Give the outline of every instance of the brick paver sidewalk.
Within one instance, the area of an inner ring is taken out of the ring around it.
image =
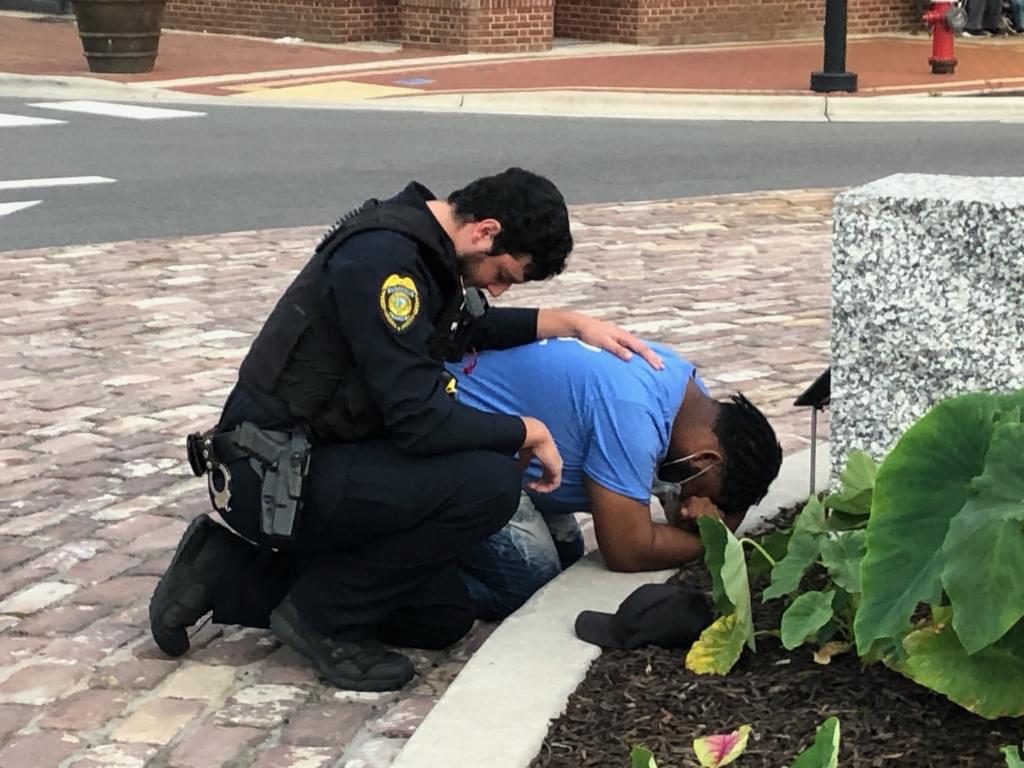
[[[162,658],[149,637],[145,607],[187,520],[207,507],[201,483],[189,474],[182,454],[183,434],[213,422],[257,326],[318,239],[319,227],[2,253],[0,260],[0,372],[4,416],[0,437],[0,766],[149,768],[320,768],[385,768],[490,628],[484,625],[454,651],[415,655],[419,676],[402,694],[362,695],[334,691],[318,683],[305,662],[278,645],[267,631],[205,626],[193,640],[193,651],[181,661]],[[619,322],[651,338],[669,342],[702,365],[707,382],[720,394],[738,388],[767,409],[788,451],[806,446],[808,416],[789,406],[794,396],[824,368],[828,350],[831,193],[799,191],[619,205],[593,205],[574,208],[578,246],[570,271],[553,282],[515,290],[516,302],[576,307]]]

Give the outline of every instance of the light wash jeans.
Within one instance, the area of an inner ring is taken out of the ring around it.
[[[475,618],[492,621],[503,619],[519,608],[539,589],[582,556],[584,549],[583,538],[574,515],[544,515],[537,510],[525,492],[514,516],[502,529],[475,545],[459,562],[460,573],[471,597]]]

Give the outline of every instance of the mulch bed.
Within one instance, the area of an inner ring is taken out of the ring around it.
[[[684,652],[650,648],[634,651],[605,651],[592,665],[585,680],[569,700],[565,713],[554,722],[531,768],[626,768],[631,747],[641,743],[653,752],[660,768],[690,768],[699,766],[691,747],[694,737],[731,731],[745,723],[754,729],[745,753],[734,763],[739,768],[784,768],[813,741],[816,728],[830,715],[839,717],[841,736],[840,767],[869,768],[896,766],[940,768],[995,768],[1005,765],[999,748],[1024,740],[1024,719],[984,720],[877,663],[863,669],[853,653],[835,657],[828,666],[815,663],[807,647],[788,653],[773,636],[761,636],[756,655],[746,651],[729,676],[697,676],[684,668]],[[760,593],[768,581],[764,578],[752,584],[755,628],[778,627],[783,601],[761,602]],[[678,577],[685,584],[710,590],[710,580],[702,561],[683,568]],[[781,524],[793,516],[788,510]]]

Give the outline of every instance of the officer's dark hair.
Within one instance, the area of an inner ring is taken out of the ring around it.
[[[573,244],[565,200],[555,185],[545,177],[513,166],[499,174],[480,178],[449,195],[447,201],[453,206],[456,219],[461,223],[493,218],[501,222],[501,230],[495,239],[491,254],[530,255],[532,259],[525,272],[526,280],[540,280],[552,277],[562,272]]]
[[[735,394],[726,402],[720,402],[713,428],[722,450],[721,489],[715,504],[726,514],[742,514],[763,499],[771,483],[777,477],[782,461],[782,449],[775,432],[764,414],[742,394]]]

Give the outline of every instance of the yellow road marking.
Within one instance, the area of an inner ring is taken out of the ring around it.
[[[329,82],[274,88],[267,88],[264,84],[235,86],[230,89],[240,92],[236,96],[243,96],[247,99],[275,101],[324,102],[357,101],[393,96],[402,96],[424,93],[421,89],[364,83],[340,80]]]

